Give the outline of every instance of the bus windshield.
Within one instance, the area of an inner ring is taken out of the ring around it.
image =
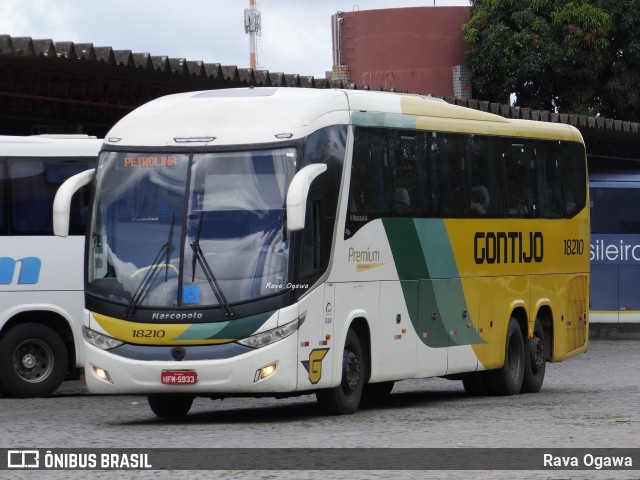
[[[285,232],[285,197],[289,183],[295,172],[296,151],[293,147],[253,151],[180,154],[104,152],[99,163],[91,228],[87,293],[96,298],[126,305],[130,315],[139,307],[176,307],[221,306],[228,315],[232,304],[275,293],[271,286],[287,283],[289,250]]]

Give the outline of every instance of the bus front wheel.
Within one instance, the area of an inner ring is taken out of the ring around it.
[[[45,396],[50,394],[58,388],[64,380],[68,369],[68,353],[64,342],[57,332],[45,325],[37,323],[23,323],[14,326],[0,338],[0,391],[10,396],[23,398]]]
[[[189,396],[153,394],[147,397],[151,409],[156,416],[161,417],[178,417],[187,415],[193,403],[194,397]]]
[[[525,367],[525,353],[523,337],[517,320],[513,317],[511,317],[508,324],[505,345],[505,357],[504,364],[501,368],[487,372],[488,387],[493,395],[514,395],[520,392],[522,387]]]
[[[462,380],[464,389],[468,396],[485,396],[489,394],[489,390],[487,378],[487,371],[480,371],[482,372],[477,372],[466,375]]]
[[[317,392],[316,396],[320,405],[327,413],[335,415],[341,415],[354,413],[359,406],[362,395],[364,383],[365,361],[360,340],[355,330],[350,329],[347,335],[343,352],[342,375],[341,383],[336,387]]]

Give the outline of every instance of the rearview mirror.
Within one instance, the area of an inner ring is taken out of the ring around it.
[[[69,228],[71,201],[74,194],[80,189],[91,182],[95,175],[95,169],[90,169],[77,174],[67,179],[59,188],[56,193],[53,204],[53,228],[55,236],[68,237]]]
[[[310,186],[314,179],[327,170],[327,164],[311,164],[301,169],[293,178],[288,189],[286,198],[287,220],[287,229],[290,231],[298,231],[304,228],[305,222],[306,204]]]

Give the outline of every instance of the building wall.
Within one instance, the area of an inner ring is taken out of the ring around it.
[[[334,64],[348,66],[349,82],[357,84],[441,96],[454,96],[452,67],[464,64],[466,45],[460,27],[470,19],[470,7],[414,7],[347,12],[340,12],[334,16]]]

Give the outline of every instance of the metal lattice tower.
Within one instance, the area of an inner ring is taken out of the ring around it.
[[[258,69],[257,54],[257,39],[261,34],[261,18],[257,6],[257,0],[249,0],[249,8],[244,10],[244,15],[245,31],[250,37],[250,68],[254,70]]]

